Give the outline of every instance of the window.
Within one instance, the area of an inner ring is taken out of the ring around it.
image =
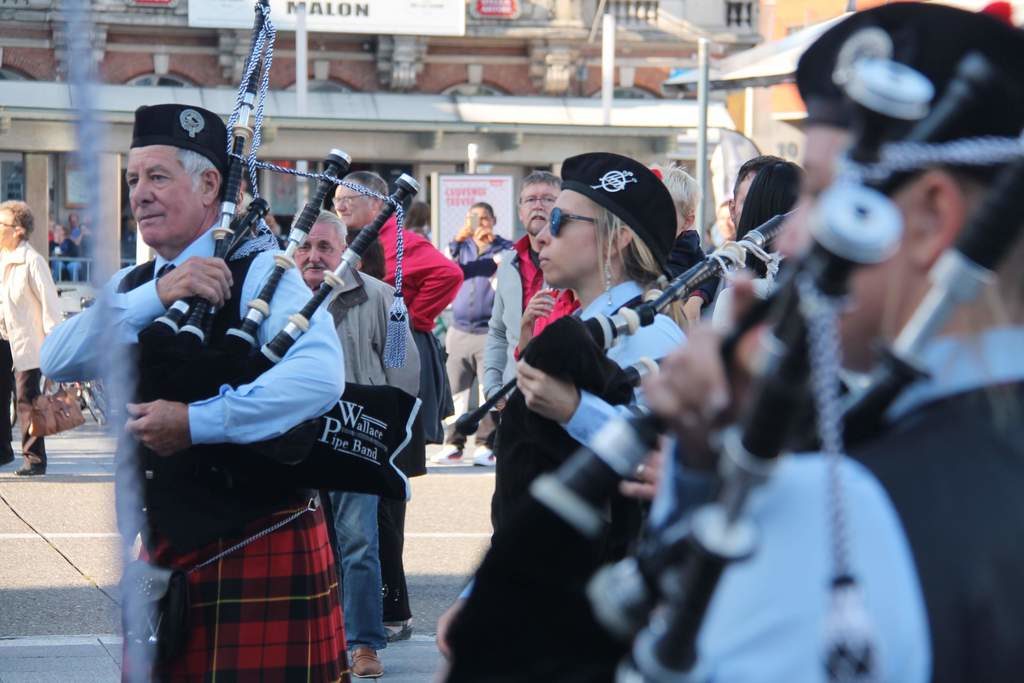
[[[339,82],[330,80],[310,79],[307,83],[307,91],[310,93],[339,93],[354,92],[351,88]],[[294,83],[286,89],[293,92],[297,89]]]
[[[27,80],[24,75],[16,71],[10,69],[4,68],[0,68],[0,81],[7,80]]]
[[[443,90],[441,94],[446,95],[473,96],[499,96],[505,94],[497,88],[483,84],[478,84],[462,83],[450,87]]]
[[[621,100],[657,99],[655,95],[648,91],[637,87],[614,87],[614,99]],[[600,99],[602,94],[600,89],[591,96],[596,99]]]
[[[133,78],[127,82],[127,85],[136,86],[150,86],[183,87],[193,86],[193,84],[181,77],[172,75],[166,75],[148,74]]]

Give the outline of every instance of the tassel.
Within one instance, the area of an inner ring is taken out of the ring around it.
[[[839,576],[833,580],[830,604],[825,626],[826,650],[826,669],[829,683],[871,683],[882,679],[877,675],[875,654],[873,644],[874,636],[870,618],[865,607],[861,590],[853,578],[848,576]]]
[[[384,364],[386,368],[399,368],[405,365],[407,349],[406,348],[408,323],[408,312],[402,295],[396,293],[389,313],[386,332],[386,339],[384,353]]]

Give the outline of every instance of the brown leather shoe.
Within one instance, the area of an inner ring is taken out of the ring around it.
[[[382,676],[384,672],[383,667],[375,651],[369,647],[361,646],[355,649],[352,654],[351,674],[357,678],[378,678]]]

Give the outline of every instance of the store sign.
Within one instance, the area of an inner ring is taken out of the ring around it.
[[[465,0],[340,0],[296,2],[292,0],[270,0],[271,20],[278,29],[295,30],[297,8],[301,3],[306,5],[307,31],[366,34],[461,36],[465,34]],[[252,26],[255,4],[254,0],[190,0],[188,7],[189,26],[212,28],[248,28]]]
[[[496,221],[494,232],[509,239],[513,237],[516,221],[514,198],[515,183],[513,176],[497,175],[439,175],[437,196],[438,210],[437,214],[439,239],[439,244],[442,249],[446,248],[465,224],[467,215],[471,206],[479,202],[486,202],[494,208]]]
[[[512,20],[517,19],[520,15],[520,5],[518,0],[474,0],[471,4],[471,10],[472,14],[475,18]]]

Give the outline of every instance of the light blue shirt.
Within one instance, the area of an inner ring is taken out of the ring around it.
[[[314,315],[309,331],[301,336],[279,363],[250,383],[238,387],[222,386],[218,395],[189,404],[189,425],[193,444],[229,443],[249,443],[279,436],[298,423],[327,412],[339,399],[344,388],[344,365],[341,347],[330,316],[322,308]],[[166,311],[158,296],[155,279],[125,293],[117,293],[117,286],[132,268],[119,270],[103,288],[97,304],[57,326],[44,341],[41,356],[42,374],[59,382],[95,378],[99,373],[101,355],[113,347],[137,343],[138,333]],[[299,310],[310,299],[310,291],[294,268],[284,273],[272,302],[270,316],[260,325],[257,336],[261,346],[286,325],[287,316]],[[242,288],[240,300],[235,303],[243,316],[274,268],[273,252],[262,252],[252,261]],[[213,255],[214,239],[210,229],[169,262],[177,266],[194,256],[208,257]],[[168,261],[158,256],[155,263],[156,273]]]
[[[719,683],[756,681],[798,681],[802,683],[827,682],[823,660],[826,644],[825,625],[830,603],[830,584],[833,574],[831,547],[832,538],[827,503],[827,459],[818,455],[784,456],[772,478],[753,493],[747,509],[759,532],[757,551],[750,559],[727,567],[711,603],[698,639],[698,675],[693,679]],[[877,480],[858,463],[845,459],[841,467],[850,563],[864,597],[865,608],[871,620],[876,651],[876,680],[925,683],[930,679],[930,642],[926,611],[911,552],[895,510]]]
[[[642,327],[634,334],[620,337],[612,348],[607,351],[607,357],[624,368],[646,356],[657,361],[685,342],[685,335],[672,319],[659,313],[651,325]],[[601,429],[608,420],[621,415],[628,415],[628,409],[623,406],[613,406],[589,392],[580,391],[580,403],[572,417],[563,426],[572,437],[583,444],[589,444],[595,433]],[[611,315],[628,302],[643,294],[643,289],[636,282],[628,281],[615,286],[592,302],[582,312],[580,318],[584,320],[600,315]],[[638,389],[635,395],[638,402],[642,402],[642,394]]]

